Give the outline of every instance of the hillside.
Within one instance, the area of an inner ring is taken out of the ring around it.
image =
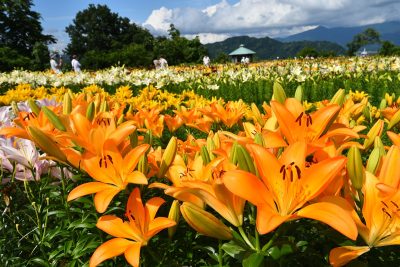
[[[228,54],[239,47],[243,43],[247,49],[248,48],[256,52],[256,59],[273,59],[278,57],[282,58],[293,57],[301,50],[305,47],[312,47],[319,51],[333,51],[339,54],[344,54],[345,50],[339,45],[334,43],[323,41],[319,41],[315,42],[311,41],[287,42],[281,42],[268,37],[258,38],[244,36],[235,37],[229,38],[221,42],[211,43],[205,45],[211,58],[215,58],[222,53]]]
[[[328,41],[340,44],[344,47],[346,47],[346,44],[352,41],[354,35],[362,32],[368,28],[372,28],[378,31],[381,35],[381,40],[387,40],[392,42],[397,45],[400,45],[400,22],[384,22],[386,23],[375,24],[353,27],[343,27],[329,28],[322,26],[320,26],[314,29],[303,32],[283,38],[277,39],[284,42],[288,42],[304,40],[313,41]]]

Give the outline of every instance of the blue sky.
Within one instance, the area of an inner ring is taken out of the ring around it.
[[[52,0],[33,0],[34,5],[33,9],[42,15],[42,25],[46,33],[54,35],[59,41],[53,48],[61,50],[68,42],[68,36],[64,31],[66,26],[70,25],[77,12],[85,9],[90,4],[105,4],[113,11],[124,17],[128,17],[131,21],[148,29],[155,35],[166,35],[170,23],[174,23],[183,35],[190,38],[198,35],[203,43],[220,41],[232,36],[245,35],[260,37],[281,37],[297,33],[323,25],[328,27],[364,25],[388,21],[399,20],[400,8],[400,0],[172,0],[168,1],[154,0],[146,0],[142,1],[134,0],[70,0],[66,1]]]

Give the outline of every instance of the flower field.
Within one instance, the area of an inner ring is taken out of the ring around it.
[[[97,72],[69,73],[59,75],[43,72],[14,71],[0,74],[0,157],[1,173],[0,266],[327,266],[400,266],[400,134],[400,57],[370,57],[308,60],[279,60],[256,63],[249,66],[223,65],[206,68],[198,66],[178,67],[155,71],[117,67]]]

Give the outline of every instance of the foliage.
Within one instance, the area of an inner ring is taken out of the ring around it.
[[[66,49],[67,54],[71,55],[76,54],[83,57],[88,51],[109,51],[123,48],[126,44],[135,43],[150,44],[152,40],[152,36],[149,32],[134,24],[127,18],[120,17],[117,13],[113,13],[106,5],[98,5],[90,4],[88,8],[78,12],[75,17],[72,24],[65,28],[71,40]]]
[[[117,14],[112,12],[106,5],[98,5],[90,4],[88,8],[82,11],[78,12],[72,24],[67,27],[66,31],[69,35],[71,40],[66,49],[66,53],[70,55],[76,54],[80,56],[82,65],[88,69],[97,69],[109,67],[113,65],[125,65],[131,67],[147,67],[151,65],[153,58],[163,57],[167,59],[170,65],[175,65],[185,63],[198,63],[206,52],[198,37],[191,40],[189,40],[181,36],[179,30],[172,25],[169,31],[170,38],[162,37],[154,38],[148,31],[133,23],[127,18],[121,17]]]
[[[128,66],[137,66],[150,64],[153,37],[148,31],[133,23],[126,17],[120,17],[117,13],[113,13],[106,5],[98,5],[90,4],[88,8],[77,13],[73,23],[66,28],[66,31],[69,35],[71,40],[66,49],[66,53],[69,55],[77,54],[82,58],[81,63],[86,68],[93,69],[104,68],[116,64],[133,63]],[[119,56],[120,52],[123,56]]]
[[[5,45],[11,47],[25,56],[30,56],[34,48],[36,41],[45,44],[53,43],[55,41],[53,37],[49,35],[45,35],[42,33],[42,29],[40,21],[40,14],[32,10],[33,0],[7,1],[3,1],[0,2],[0,45]]]
[[[374,29],[372,28],[368,28],[364,31],[354,36],[352,42],[348,43],[347,45],[348,49],[347,53],[349,56],[353,56],[357,50],[358,51],[362,46],[369,44],[380,43],[380,33]]]
[[[319,54],[314,48],[310,47],[305,47],[297,53],[297,56],[300,57],[311,57],[315,58],[318,57]]]
[[[16,50],[6,46],[2,46],[4,47],[0,47],[0,63],[1,61],[0,67],[0,71],[7,71],[11,70],[15,68],[29,68],[30,63],[30,59],[28,57],[24,56],[21,54]]]
[[[192,40],[188,40],[188,39],[181,36],[179,30],[172,24],[170,25],[169,34],[170,38],[162,37],[158,37],[155,42],[154,49],[154,53],[155,57],[163,57],[168,60],[169,64],[176,65],[184,63],[200,63],[202,58],[206,53],[204,46],[200,42],[199,38],[197,37]]]
[[[47,51],[47,45],[56,41],[52,35],[46,35],[42,33],[43,30],[40,21],[40,14],[32,10],[33,0],[8,1],[2,0],[4,1],[0,1],[0,35],[1,63],[0,70],[7,71],[17,68],[25,68],[35,70],[40,70],[44,69],[45,63],[49,61],[49,57],[45,58]]]
[[[392,43],[389,41],[383,41],[382,44],[381,48],[379,52],[379,54],[385,56],[396,55],[400,55],[400,46],[397,46]]]

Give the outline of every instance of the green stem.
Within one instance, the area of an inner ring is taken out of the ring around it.
[[[223,267],[223,263],[222,252],[222,242],[223,241],[219,240],[218,253],[218,259],[219,267]]]
[[[71,217],[70,216],[68,202],[66,200],[67,196],[66,195],[66,185],[65,187],[66,180],[63,168],[63,165],[59,164],[59,165],[61,172],[61,177],[62,189],[63,197],[62,201],[64,202],[64,205],[68,219],[71,221]]]
[[[272,238],[268,241],[268,243],[263,246],[262,251],[264,252],[270,248],[273,244],[277,237],[279,236],[280,228],[274,233],[274,234]]]
[[[256,249],[258,253],[260,250],[260,245],[259,234],[256,227],[255,228],[255,235]]]
[[[238,230],[239,228],[239,232],[246,243],[251,249],[255,250],[255,247],[254,246],[248,238],[241,225],[240,227],[239,225]]]
[[[256,225],[254,228],[256,247],[257,252],[261,251],[260,250],[260,245],[259,234],[257,230],[257,229]],[[255,218],[256,218],[256,211],[254,206],[251,207],[252,217]]]

